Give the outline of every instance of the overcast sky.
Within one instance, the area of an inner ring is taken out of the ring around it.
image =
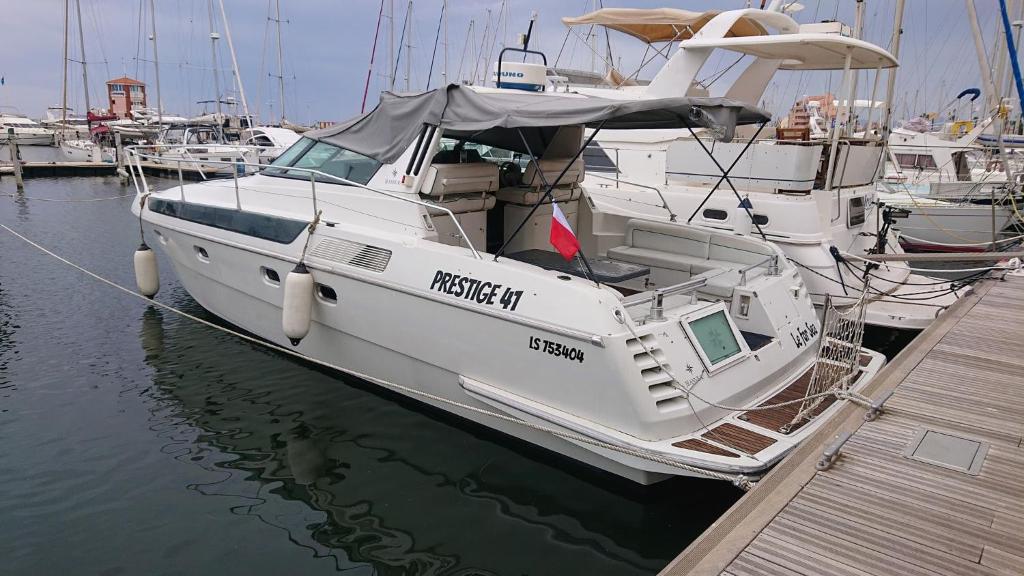
[[[286,114],[292,121],[340,120],[359,113],[381,0],[279,0],[281,8]],[[979,86],[978,64],[962,0],[908,0],[898,83],[897,116],[940,108],[965,87]],[[0,0],[5,23],[0,48],[0,104],[38,118],[61,100],[63,0]],[[531,11],[540,13],[531,46],[544,51],[552,63],[566,40],[566,29],[558,19],[587,12],[596,0],[506,0],[504,12],[501,1],[448,0],[448,79],[468,78],[494,60],[503,42],[513,44],[517,33],[525,32]],[[165,111],[181,115],[198,115],[214,95],[207,0],[155,0],[161,87]],[[151,105],[156,103],[149,0],[80,0],[92,104],[103,103],[106,80],[126,74],[148,83]],[[224,0],[249,106],[267,121],[281,114],[277,80],[276,27],[267,19],[275,0]],[[433,55],[432,87],[440,84],[444,57],[443,36],[434,52],[442,0],[415,0],[410,28],[412,51],[403,47],[395,88],[406,87],[406,58],[411,53],[409,86],[415,90],[424,89]],[[785,111],[799,96],[839,89],[838,73],[778,73],[761,104],[776,112]],[[887,47],[891,36],[894,0],[866,0],[865,39]],[[855,0],[802,0],[806,8],[793,16],[801,23],[837,18],[853,26]],[[603,0],[606,7],[677,7],[691,10],[741,8],[748,3],[743,0],[693,0],[682,4],[660,0]],[[610,40],[614,59],[628,72],[634,69],[644,50],[634,39],[613,32]],[[389,27],[386,17],[381,27],[369,92],[370,106],[384,85]],[[595,58],[575,36],[568,36],[558,65],[589,70]],[[216,2],[221,95],[238,97],[232,81],[229,55]],[[975,0],[990,53],[998,22],[997,0]],[[75,110],[84,110],[81,67],[73,62],[69,70],[69,103]],[[408,0],[384,0],[395,5],[395,44],[401,36]],[[79,60],[77,22],[71,0],[71,58]],[[734,60],[723,55],[709,61],[706,77]],[[870,97],[871,75],[864,75],[859,83],[861,99]],[[643,76],[650,77],[660,64],[657,60]]]

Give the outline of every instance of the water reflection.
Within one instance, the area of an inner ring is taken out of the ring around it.
[[[284,529],[291,541],[335,562],[337,569],[380,574],[651,574],[662,567],[739,496],[730,485],[698,480],[675,480],[647,489],[617,480],[476,426],[454,421],[439,412],[307,366],[152,307],[143,313],[140,339],[159,394],[174,402],[172,418],[182,418],[200,430],[196,441],[166,451],[206,467],[215,481],[194,488],[205,494],[233,494],[253,503],[232,510]],[[206,314],[185,295],[175,293],[174,304],[200,316]]]

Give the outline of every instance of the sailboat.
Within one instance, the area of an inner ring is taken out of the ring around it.
[[[80,48],[84,99],[86,112],[85,128],[89,132],[89,136],[85,138],[80,138],[77,129],[70,138],[65,130],[68,126],[66,115],[68,110],[66,105],[67,87],[67,65],[68,61],[67,48],[69,30],[67,26],[68,20],[69,0],[65,0],[64,59],[63,93],[64,99],[62,106],[62,130],[56,133],[61,134],[58,143],[61,154],[67,161],[78,162],[113,162],[113,156],[109,150],[104,150],[97,141],[92,140],[92,124],[93,114],[90,103],[87,63],[81,12],[80,0],[75,0],[76,15]]]
[[[139,196],[132,206],[147,240],[167,255],[187,292],[213,314],[278,346],[566,456],[647,485],[680,474],[736,481],[765,472],[839,408],[834,396],[818,404],[808,396],[814,385],[854,393],[885,363],[882,355],[863,349],[856,331],[830,337],[829,346],[820,346],[822,329],[799,271],[776,246],[759,238],[642,217],[600,223],[577,218],[582,206],[594,203],[593,187],[583,184],[584,131],[622,130],[636,127],[736,129],[734,125],[765,121],[764,114],[748,106],[680,97],[626,101],[454,85],[415,95],[384,94],[374,111],[329,128],[310,132],[259,174],[155,190],[134,170]],[[151,248],[136,253],[140,291],[152,297],[159,287]],[[621,248],[606,259],[579,249],[616,227]],[[521,158],[526,170],[481,158],[476,146],[501,149]],[[659,256],[656,263],[637,265],[615,254]],[[808,401],[774,408],[781,395]],[[557,220],[562,231],[557,244],[548,233]],[[137,159],[145,156],[144,149],[129,149]]]
[[[763,135],[767,120],[758,127],[740,128],[722,143],[722,135],[692,130],[635,130],[601,134],[587,156],[593,203],[582,212],[622,218],[642,217],[756,236],[775,243],[798,266],[818,309],[856,302],[870,279],[867,324],[888,329],[922,330],[970,289],[913,273],[904,261],[877,265],[860,259],[876,252],[902,252],[891,224],[900,214],[877,207],[874,186],[886,142],[879,136],[852,134],[852,122],[838,123],[825,138],[811,138],[811,129],[777,128],[774,135]],[[839,70],[847,77],[840,95],[840,118],[852,117],[844,104],[854,102],[853,71],[876,70],[873,92],[878,91],[879,72],[897,67],[895,54],[857,38],[847,26],[838,22],[800,25],[784,11],[784,5],[776,0],[766,9],[693,12],[674,9],[601,9],[576,18],[562,19],[567,26],[603,26],[645,43],[650,53],[663,53],[676,42],[679,47],[648,84],[610,68],[604,87],[556,84],[548,89],[606,98],[633,99],[709,94],[697,79],[715,54],[724,54],[727,61],[751,58],[725,89],[723,102],[758,103],[778,70]],[[588,248],[599,255],[622,240],[611,233]],[[864,126],[871,125],[871,105]]]

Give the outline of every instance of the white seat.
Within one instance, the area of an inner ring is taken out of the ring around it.
[[[565,168],[569,158],[554,158],[550,159],[541,159],[530,162],[525,169],[522,180],[523,186],[544,188],[544,182],[538,173],[538,164],[548,184],[552,184]],[[565,175],[558,182],[557,187],[571,187],[583,180],[585,168],[582,157],[577,157],[572,163]]]
[[[431,198],[429,201],[454,213],[459,214],[489,210],[494,207],[496,200],[494,195],[490,194],[463,194],[437,199]]]
[[[535,204],[543,197],[545,190],[543,189],[519,187],[507,188],[499,189],[496,195],[499,200],[512,204],[527,205],[531,206]],[[577,200],[581,197],[581,189],[577,187],[571,188],[566,188],[556,187],[552,192],[551,196],[548,201],[566,202]]]
[[[420,192],[423,196],[442,197],[454,194],[477,193],[487,193],[497,191],[499,176],[499,169],[497,165],[485,162],[446,164],[434,164],[430,166],[426,174]]]

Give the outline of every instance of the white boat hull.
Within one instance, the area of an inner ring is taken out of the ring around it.
[[[16,132],[15,137],[17,145],[34,145],[43,146],[52,145],[54,141],[54,137],[53,134],[17,134]],[[7,143],[9,139],[9,135],[6,133],[0,133],[0,142]]]
[[[993,222],[997,235],[1015,220],[1011,208],[996,205],[994,212],[992,206],[984,205],[930,205],[926,206],[908,205],[912,213],[904,220],[898,221],[895,227],[906,236],[903,243],[922,248],[940,248],[944,245],[969,244],[983,245],[993,240]]]

